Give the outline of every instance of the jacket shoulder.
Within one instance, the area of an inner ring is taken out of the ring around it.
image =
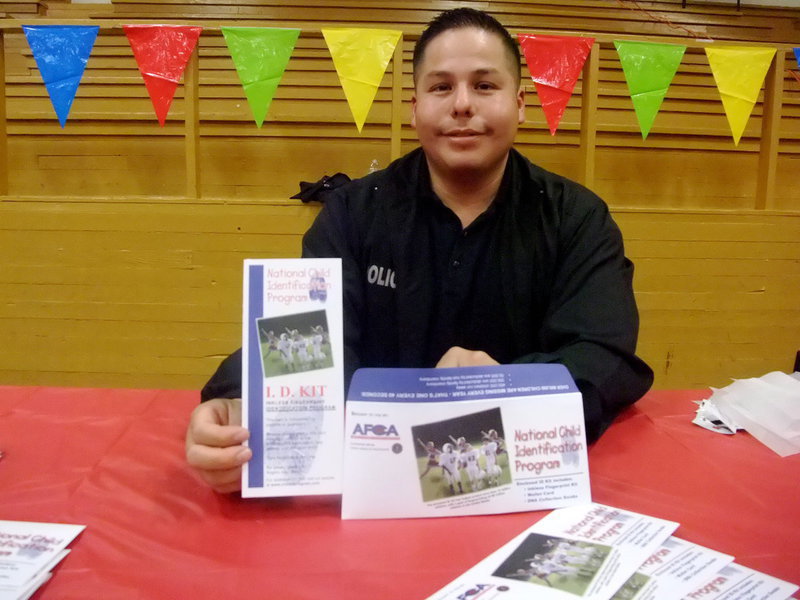
[[[608,211],[607,203],[593,191],[581,184],[562,175],[550,171],[532,162],[515,150],[512,150],[517,166],[517,171],[520,175],[522,188],[527,188],[527,193],[522,196],[530,196],[537,193],[543,197],[545,201],[551,204],[553,209],[564,215],[574,215],[597,211],[603,213]]]
[[[398,198],[404,190],[418,180],[420,169],[420,161],[425,159],[420,148],[394,161],[384,169],[375,172],[349,182],[337,188],[329,201],[339,205],[335,208],[344,209],[357,214],[369,214],[387,205]]]

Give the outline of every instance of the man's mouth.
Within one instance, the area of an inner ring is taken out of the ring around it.
[[[475,130],[467,129],[459,129],[455,130],[450,130],[445,132],[445,136],[453,138],[461,138],[472,137],[476,136],[481,135],[481,132]]]

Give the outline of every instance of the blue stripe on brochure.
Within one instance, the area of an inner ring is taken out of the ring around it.
[[[249,488],[262,488],[264,484],[264,433],[262,429],[263,425],[263,386],[261,370],[261,354],[256,319],[263,315],[263,265],[250,265],[248,291],[249,295],[248,334],[249,345],[248,350],[248,363],[246,367],[248,371],[248,428],[250,432],[249,446],[253,452],[248,468]]]

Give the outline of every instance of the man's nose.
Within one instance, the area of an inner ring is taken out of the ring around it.
[[[471,114],[473,109],[472,105],[473,101],[472,96],[472,90],[470,86],[465,84],[461,84],[456,86],[453,98],[453,103],[452,108],[454,115],[462,116]]]

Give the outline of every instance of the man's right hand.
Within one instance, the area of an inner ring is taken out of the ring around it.
[[[249,431],[241,426],[241,399],[215,398],[202,403],[195,408],[191,416],[186,436],[186,455],[188,463],[202,479],[218,492],[223,493],[234,492],[241,489],[241,479],[242,465],[252,458],[252,451],[242,444],[249,438]]]

